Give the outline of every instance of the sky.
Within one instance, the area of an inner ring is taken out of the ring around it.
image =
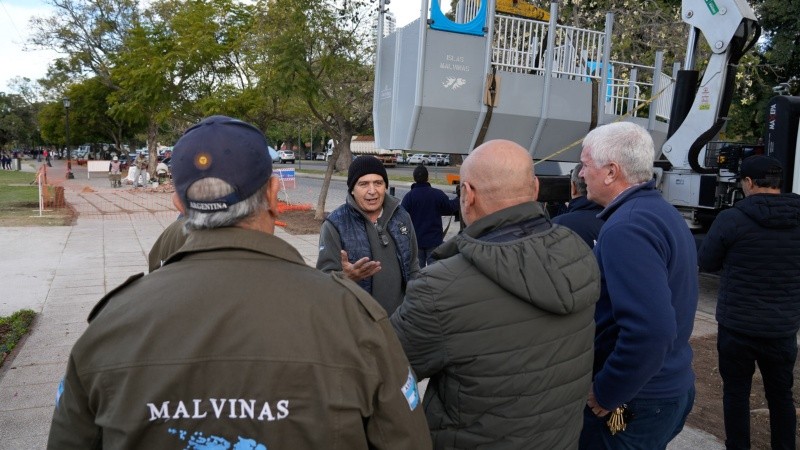
[[[397,20],[397,26],[401,27],[411,22],[420,16],[421,0],[392,0],[388,6],[390,11],[393,12]],[[448,4],[450,3],[446,0],[441,0]]]
[[[29,19],[34,16],[46,16],[50,8],[41,0],[0,0],[0,92],[9,92],[8,84],[11,79],[18,76],[27,77],[33,80],[46,76],[48,63],[59,56],[56,52],[39,50],[35,51],[24,51],[23,49],[30,33]]]
[[[0,0],[0,92],[9,92],[9,82],[15,77],[26,77],[32,80],[42,78],[46,75],[48,64],[60,55],[56,52],[48,50],[25,51],[24,47],[30,33],[29,21],[32,16],[49,16],[53,9],[42,0]],[[392,0],[388,9],[394,13],[398,21],[398,26],[403,26],[419,17],[421,4],[421,0]]]

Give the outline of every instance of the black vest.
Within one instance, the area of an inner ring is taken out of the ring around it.
[[[347,251],[349,263],[353,263],[364,257],[373,258],[367,233],[366,226],[370,226],[362,214],[348,205],[343,208],[338,208],[329,215],[326,219],[336,228],[341,240],[341,248]],[[412,253],[411,244],[412,240],[411,231],[411,217],[404,209],[398,207],[390,218],[386,227],[389,235],[395,243],[396,253],[403,279],[403,285],[407,282],[409,278]],[[372,290],[372,276],[357,282],[361,287],[371,294]]]

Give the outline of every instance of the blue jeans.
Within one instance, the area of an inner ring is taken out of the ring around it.
[[[778,338],[763,338],[743,335],[719,325],[717,345],[719,357],[719,368],[723,383],[723,397],[724,419],[727,449],[750,449],[750,397],[752,381],[756,363],[761,373],[770,416],[771,449],[775,450],[780,449],[795,449],[795,434],[797,427],[796,413],[792,398],[793,372],[798,350],[795,335]]]
[[[683,428],[687,417],[693,406],[695,394],[695,390],[693,386],[687,393],[678,397],[658,399],[643,399],[635,398],[627,403],[627,411],[631,414],[625,430],[612,436],[606,424],[610,416],[597,418],[587,406],[584,410],[584,425],[580,438],[579,449],[619,449],[642,450],[664,450],[666,446]]]

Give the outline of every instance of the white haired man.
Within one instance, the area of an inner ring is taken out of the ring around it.
[[[697,259],[694,239],[680,213],[660,196],[652,176],[654,145],[649,133],[636,124],[621,122],[595,128],[584,138],[581,156],[583,167],[580,173],[587,183],[587,198],[605,207],[599,217],[606,220],[593,250],[603,275],[601,295],[596,308],[595,357],[592,388],[589,393],[580,445],[581,449],[612,449],[621,448],[662,449],[681,431],[694,400],[694,377],[690,340],[698,299]],[[626,422],[625,428],[612,426],[617,418]]]

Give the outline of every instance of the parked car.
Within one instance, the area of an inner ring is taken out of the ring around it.
[[[408,164],[417,165],[417,164],[421,164],[425,165],[430,163],[429,156],[430,155],[424,154],[414,154],[410,156],[408,160]]]
[[[281,164],[289,163],[291,164],[295,162],[295,155],[293,151],[289,150],[281,150],[277,153],[279,153],[279,159]]]
[[[449,155],[445,154],[431,154],[429,157],[429,161],[428,163],[432,165],[443,166],[449,165]]]

